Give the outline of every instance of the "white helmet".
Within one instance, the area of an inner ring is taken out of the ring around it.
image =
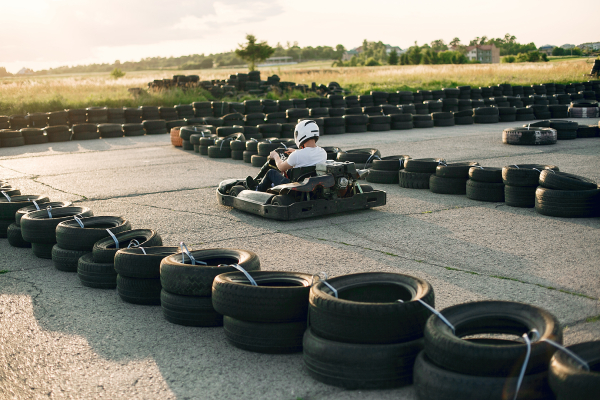
[[[306,140],[313,139],[318,140],[319,134],[319,128],[317,124],[314,120],[302,120],[296,125],[294,135],[294,139],[296,144],[299,149],[301,146]]]

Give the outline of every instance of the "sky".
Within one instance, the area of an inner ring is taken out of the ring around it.
[[[156,0],[0,0],[0,13],[3,17],[0,29],[0,66],[13,73],[24,67],[37,70],[66,65],[136,61],[146,57],[218,53],[235,49],[249,32],[272,45],[298,42],[299,46],[342,45],[349,49],[359,46],[363,40],[378,41],[405,48],[417,43],[424,44],[440,38],[447,42],[458,36],[464,44],[477,36],[502,37],[507,33],[515,35],[520,43],[534,42],[538,47],[547,44],[558,45],[600,41],[597,21],[600,14],[600,3],[596,0],[578,0],[574,9],[565,1],[511,0],[493,2],[478,0],[428,0],[424,1],[384,0]]]

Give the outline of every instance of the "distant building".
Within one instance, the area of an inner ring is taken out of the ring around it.
[[[500,63],[500,51],[495,45],[491,44],[492,45],[483,45],[467,46],[466,49],[467,53],[466,54],[467,58],[471,61],[478,61],[482,63]]]
[[[552,55],[552,51],[556,46],[547,44],[549,45],[540,46],[539,51],[547,54],[548,55]]]
[[[342,61],[348,61],[354,56],[359,54],[359,53],[356,49],[352,49],[345,52],[344,53],[342,56]]]
[[[398,46],[392,46],[388,44],[385,44],[386,52],[388,55],[394,50],[396,51],[398,55],[404,53],[400,47]]]
[[[595,51],[600,50],[600,42],[588,42],[586,43],[580,44],[578,47],[583,50],[584,49],[592,51]]]
[[[34,71],[28,68],[26,68],[24,67],[15,74],[18,75],[30,75],[34,73]]]
[[[569,50],[576,47],[574,44],[564,44],[560,47],[566,50]]]

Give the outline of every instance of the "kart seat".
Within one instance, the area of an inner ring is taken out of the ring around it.
[[[288,178],[292,182],[297,182],[302,179],[306,178],[310,176],[316,176],[316,166],[309,166],[307,167],[302,167],[294,168],[290,169],[287,173]]]
[[[325,175],[313,176],[305,179],[301,182],[293,182],[276,186],[267,191],[271,193],[283,194],[287,194],[294,191],[299,192],[312,192],[319,186],[326,188],[331,187],[335,185],[335,179],[333,175]]]

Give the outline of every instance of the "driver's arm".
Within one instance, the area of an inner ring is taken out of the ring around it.
[[[275,161],[276,165],[280,172],[284,173],[288,170],[292,168],[294,168],[286,161],[282,161],[278,153],[274,151],[270,152],[270,157]]]

